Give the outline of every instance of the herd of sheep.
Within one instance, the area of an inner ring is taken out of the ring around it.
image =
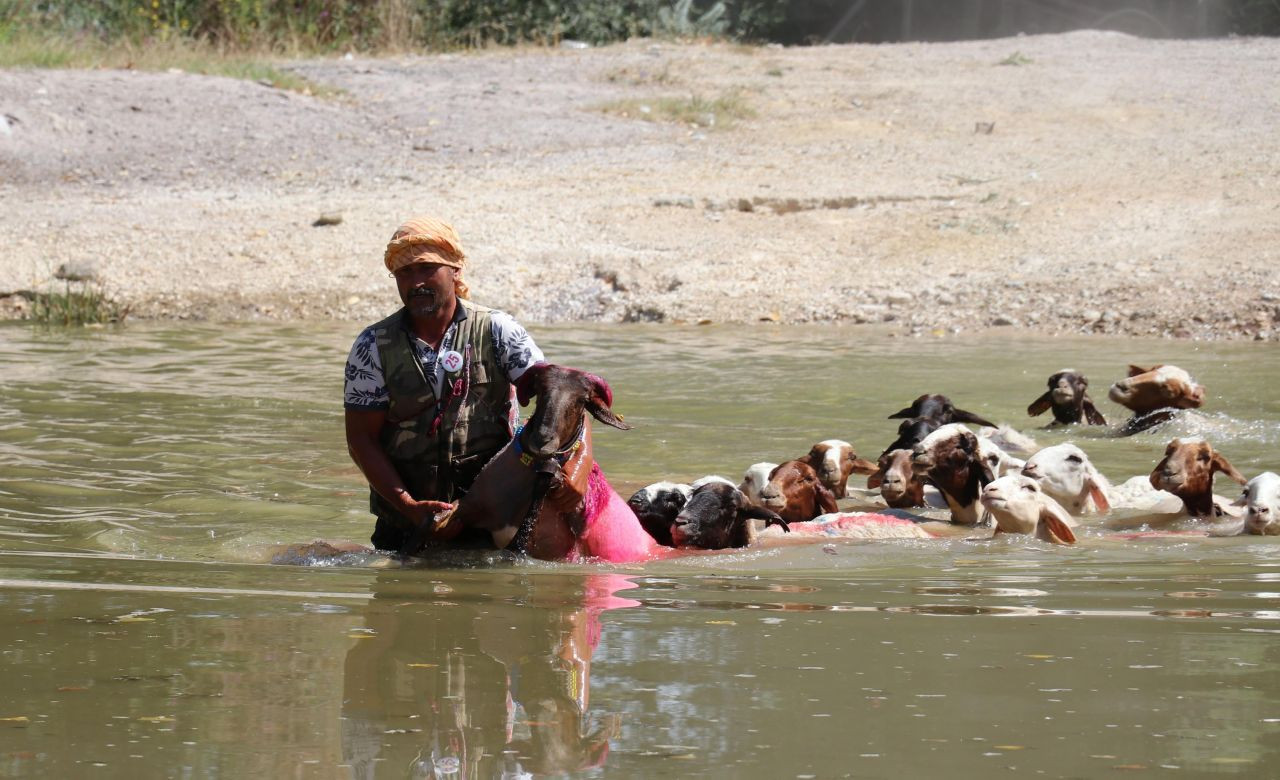
[[[638,490],[627,502],[647,532],[663,546],[711,549],[746,546],[761,536],[810,535],[926,538],[993,527],[994,533],[1028,534],[1053,543],[1073,544],[1080,517],[1128,510],[1127,527],[1166,527],[1170,518],[1194,519],[1203,529],[1189,533],[1280,535],[1280,475],[1267,471],[1248,480],[1203,438],[1174,438],[1149,477],[1135,477],[1115,487],[1103,476],[1080,447],[1068,442],[1038,449],[1029,438],[957,407],[944,395],[923,395],[890,418],[902,418],[897,437],[874,462],[859,457],[848,441],[819,441],[806,456],[779,463],[757,463],[748,468],[739,484],[715,475],[687,484],[658,482]],[[1112,385],[1107,397],[1134,413],[1116,432],[1128,436],[1169,420],[1182,410],[1200,408],[1206,392],[1186,371],[1170,364],[1148,368],[1130,366],[1129,376]],[[1030,416],[1052,411],[1055,425],[1106,425],[1089,396],[1087,378],[1069,369],[1050,376],[1047,391],[1027,408]],[[1218,472],[1245,486],[1243,497],[1233,501],[1213,493],[1213,478]],[[848,484],[854,473],[868,476],[865,490]],[[947,513],[950,524],[931,522],[938,511]]]

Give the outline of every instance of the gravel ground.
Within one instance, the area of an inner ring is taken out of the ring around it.
[[[1080,33],[975,42],[782,48],[634,42],[602,49],[525,49],[391,59],[310,60],[287,65],[311,80],[344,90],[336,99],[298,95],[257,83],[176,72],[0,70],[0,316],[21,317],[61,268],[90,272],[137,317],[218,319],[333,318],[373,321],[398,304],[381,264],[382,248],[399,221],[422,212],[441,215],[457,225],[473,265],[467,273],[476,301],[505,309],[528,321],[806,322],[887,323],[907,334],[946,334],[992,327],[1206,339],[1280,339],[1280,40],[1151,41],[1113,33]],[[663,98],[732,98],[754,113],[737,121],[654,122]],[[339,224],[312,226],[322,214],[340,218]]]

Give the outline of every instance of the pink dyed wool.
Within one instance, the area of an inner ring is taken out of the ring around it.
[[[585,556],[615,563],[643,561],[661,555],[663,548],[644,531],[633,511],[609,484],[598,464],[594,464],[589,476],[587,493],[584,499],[585,529],[578,549]]]

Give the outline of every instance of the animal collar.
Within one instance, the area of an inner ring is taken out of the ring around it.
[[[580,448],[585,440],[585,415],[580,423],[578,431],[571,444],[553,454],[549,459],[555,459],[562,467]],[[524,451],[520,441],[526,424],[522,424],[516,429],[513,441],[513,446],[521,464],[531,467],[540,459]]]

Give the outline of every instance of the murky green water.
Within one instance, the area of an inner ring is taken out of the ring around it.
[[[6,679],[0,693],[0,777],[517,777],[521,772],[626,777],[983,777],[1010,772],[1089,778],[1130,768],[1150,774],[1272,776],[1280,762],[1280,549],[1275,538],[1113,540],[1095,536],[1073,549],[1028,540],[878,542],[708,556],[623,568],[535,564],[445,569],[379,569],[369,557],[322,569],[265,565],[274,545],[320,539],[365,541],[370,530],[361,479],[347,458],[341,434],[341,367],[355,327],[149,326],[72,335],[0,326],[0,642]],[[800,455],[821,438],[844,437],[873,456],[894,436],[895,422],[883,418],[922,392],[947,392],[961,407],[1032,430],[1023,411],[1051,372],[1070,365],[1090,375],[1103,413],[1119,418],[1104,389],[1130,363],[1176,362],[1208,386],[1206,414],[1155,435],[1116,440],[1079,432],[1034,432],[1041,445],[1076,440],[1113,481],[1150,471],[1173,434],[1205,434],[1246,476],[1280,468],[1280,356],[1274,346],[1068,340],[891,340],[844,328],[536,328],[550,358],[606,375],[634,432],[598,431],[597,456],[623,496],[647,481],[721,473],[736,479],[748,464]]]

